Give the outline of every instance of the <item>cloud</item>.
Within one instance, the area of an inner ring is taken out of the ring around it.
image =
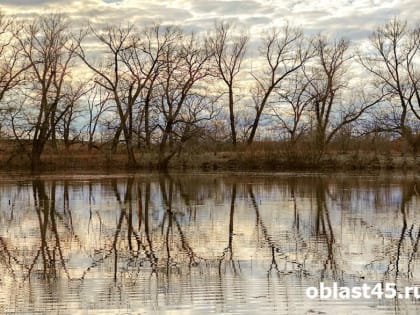
[[[253,14],[257,12],[263,8],[263,5],[258,2],[252,0],[234,1],[236,0],[220,1],[214,1],[196,0],[198,1],[193,1],[192,10],[197,13],[211,13],[221,15],[236,15]]]
[[[64,2],[60,0],[1,0],[0,10],[19,15],[27,15],[46,12],[60,12],[68,14],[75,21],[79,24],[88,19],[95,23],[114,23],[119,24],[128,22],[140,25],[147,25],[155,21],[165,24],[171,24],[184,25],[186,29],[197,32],[206,31],[214,25],[214,20],[223,19],[243,24],[254,33],[269,25],[282,25],[287,22],[300,26],[309,34],[321,32],[345,36],[356,41],[361,40],[377,26],[384,23],[390,18],[398,14],[403,18],[420,17],[420,7],[417,0],[310,0],[216,0],[212,1],[204,0],[162,0],[158,2],[154,0],[71,0]]]
[[[386,21],[390,19],[394,16],[399,13],[399,9],[381,8],[370,13],[361,13],[357,15],[351,15],[339,17],[330,17],[325,19],[325,25],[327,25],[330,32],[335,33],[340,36],[344,36],[350,39],[355,40],[360,40],[368,37],[371,32]]]
[[[36,6],[50,4],[55,3],[59,3],[63,1],[59,0],[2,0],[1,3],[3,5],[23,6]]]

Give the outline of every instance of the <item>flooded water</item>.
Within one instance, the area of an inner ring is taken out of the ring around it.
[[[42,176],[2,175],[0,182],[0,313],[31,314],[327,314],[420,314],[420,300],[412,294],[403,299],[396,298],[326,299],[306,297],[307,288],[321,284],[354,287],[368,285],[395,283],[398,293],[408,286],[420,287],[420,277],[418,245],[420,237],[420,177],[413,175],[387,174],[378,175],[332,174],[252,174],[248,173],[182,174],[161,175],[151,174],[95,175],[48,175]]]

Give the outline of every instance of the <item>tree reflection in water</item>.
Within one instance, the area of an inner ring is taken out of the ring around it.
[[[74,177],[47,177],[7,179],[0,182],[0,271],[3,276],[0,282],[0,307],[9,310],[23,309],[35,301],[33,296],[53,294],[56,305],[70,297],[69,287],[76,285],[80,305],[86,298],[82,293],[87,285],[92,285],[98,297],[107,301],[107,307],[116,307],[118,296],[134,294],[146,305],[174,305],[191,303],[201,296],[226,311],[231,300],[249,298],[246,279],[266,279],[271,294],[262,294],[268,304],[270,299],[281,301],[284,297],[274,289],[288,279],[297,285],[307,286],[322,281],[338,281],[344,285],[362,281],[392,281],[401,286],[420,281],[417,269],[420,234],[418,180],[415,176],[382,176],[374,177],[309,175],[300,177],[296,175],[270,176],[213,174],[197,175],[139,174],[130,176]],[[16,288],[28,288],[30,295],[13,304]],[[270,282],[271,275],[275,275],[282,281]],[[403,307],[396,300],[393,306]],[[93,280],[100,280],[100,285],[95,285]],[[297,297],[287,295],[287,300]]]

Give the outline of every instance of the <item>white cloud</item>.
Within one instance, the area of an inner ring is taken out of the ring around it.
[[[190,30],[198,31],[207,29],[213,25],[215,19],[222,18],[240,22],[246,25],[253,31],[257,30],[266,25],[281,25],[286,21],[303,27],[308,34],[322,32],[345,36],[354,40],[360,40],[367,36],[377,25],[382,24],[391,17],[395,15],[400,15],[404,18],[420,17],[420,7],[416,0],[300,0],[166,0],[158,2],[151,0],[68,0],[65,5],[61,0],[2,0],[0,7],[3,11],[20,15],[29,15],[42,12],[64,12],[79,22],[86,18],[99,22],[117,23],[130,22],[142,25],[157,21],[167,24],[183,24]]]

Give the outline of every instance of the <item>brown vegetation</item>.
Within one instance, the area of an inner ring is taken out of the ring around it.
[[[171,169],[215,171],[220,170],[253,171],[322,170],[371,170],[388,169],[411,170],[416,171],[420,169],[420,157],[407,153],[410,145],[402,139],[398,140],[371,137],[357,140],[333,141],[321,159],[310,141],[300,142],[292,148],[289,142],[254,142],[251,146],[244,144],[235,145],[228,143],[207,145],[199,144],[195,147],[189,147],[182,151],[176,153],[167,166]],[[63,141],[58,141],[58,149],[48,144],[42,157],[42,167],[38,170],[82,170],[86,171],[95,170],[147,170],[160,169],[160,151],[158,146],[153,146],[148,150],[134,150],[135,157],[138,162],[135,168],[127,163],[124,145],[118,146],[117,150],[113,150],[109,145],[93,144],[97,149],[90,149],[87,143],[78,143],[67,149]],[[27,156],[19,154],[15,149],[17,144],[12,141],[1,141],[0,170],[29,170],[31,166],[31,161]]]

